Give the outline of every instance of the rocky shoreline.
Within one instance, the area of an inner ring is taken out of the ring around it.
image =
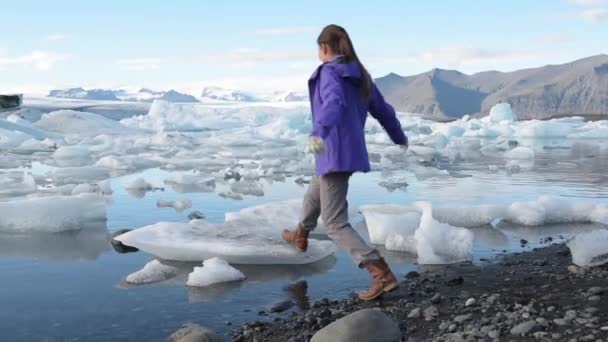
[[[485,261],[481,265],[463,264],[444,266],[419,266],[418,272],[411,272],[405,276],[399,275],[403,280],[398,289],[384,296],[383,300],[372,302],[362,302],[353,295],[349,298],[338,300],[323,299],[311,304],[309,309],[293,312],[271,314],[262,320],[243,324],[231,334],[234,341],[309,341],[315,333],[336,320],[363,309],[377,308],[393,320],[401,332],[404,341],[608,341],[608,288],[606,284],[608,277],[608,264],[591,268],[582,268],[572,265],[570,252],[564,244],[559,244],[520,253],[502,256],[492,261]],[[369,330],[372,335],[375,328],[370,325]],[[362,335],[360,341],[366,340]]]

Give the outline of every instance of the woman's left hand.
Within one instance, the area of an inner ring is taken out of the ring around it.
[[[308,152],[314,154],[319,154],[325,151],[325,147],[323,139],[317,136],[310,136],[308,142]]]

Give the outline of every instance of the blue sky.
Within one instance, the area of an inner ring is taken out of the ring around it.
[[[565,62],[595,54],[608,53],[608,0],[512,0],[340,1],[235,1],[91,1],[65,0],[43,1],[22,0],[4,4],[0,19],[0,31],[4,33],[0,47],[0,92],[42,93],[51,88],[74,86],[97,87],[145,86],[160,89],[174,88],[198,94],[204,86],[214,85],[255,90],[282,89],[303,89],[307,78],[317,64],[315,39],[321,28],[328,23],[340,24],[348,30],[361,59],[375,78],[393,72],[404,75],[420,73],[435,67],[456,69],[469,73],[491,69],[504,71]]]

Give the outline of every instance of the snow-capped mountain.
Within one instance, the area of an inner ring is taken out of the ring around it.
[[[75,99],[97,100],[120,101],[143,102],[151,102],[156,99],[160,99],[172,102],[199,102],[194,96],[178,92],[174,90],[164,91],[154,91],[147,88],[143,88],[134,93],[126,89],[119,89],[115,90],[109,89],[98,89],[86,90],[80,87],[78,88],[74,88],[55,90],[51,90],[48,95],[48,97]]]
[[[233,102],[259,102],[264,100],[259,98],[252,93],[247,92],[243,91],[218,87],[205,87],[201,94],[201,99],[206,100],[230,101]]]
[[[297,102],[308,101],[309,99],[308,95],[304,93],[291,91],[277,91],[272,94],[272,96],[271,101],[276,102]]]
[[[97,89],[86,90],[80,87],[76,88],[73,88],[57,90],[51,90],[48,95],[48,97],[65,98],[76,99],[99,100],[104,100],[115,101],[119,100],[116,96],[113,90]]]
[[[81,87],[75,88],[51,90],[47,97],[59,98],[89,100],[121,101],[134,102],[151,102],[157,99],[173,102],[254,102],[295,102],[308,101],[308,96],[304,93],[292,91],[279,91],[255,92],[211,86],[203,88],[202,92],[199,98],[189,94],[176,91],[172,89],[167,91],[158,91],[147,88],[142,88],[138,90],[125,88],[115,89],[93,89],[87,90]]]

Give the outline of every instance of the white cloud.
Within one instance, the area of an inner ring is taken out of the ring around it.
[[[42,71],[50,70],[56,63],[67,59],[67,55],[54,53],[55,52],[40,51],[36,50],[24,55],[10,56],[0,55],[0,68],[7,69],[8,66],[23,66],[30,67]]]
[[[59,33],[54,33],[56,34],[52,34],[45,36],[45,40],[52,41],[58,41],[67,39],[68,37],[67,35]]]
[[[606,0],[568,0],[568,2],[573,4],[580,5],[596,5],[604,3],[606,3]]]
[[[129,71],[145,71],[159,69],[162,62],[160,58],[136,58],[132,59],[125,59],[117,60],[116,63],[121,69]]]
[[[492,49],[469,47],[444,47],[430,50],[404,57],[386,57],[380,56],[372,57],[371,60],[375,62],[392,62],[411,63],[427,65],[433,67],[444,67],[457,68],[461,66],[484,64],[504,63],[517,61],[529,58],[534,55],[528,52],[502,49]]]
[[[553,35],[546,35],[538,37],[537,41],[541,41],[540,42],[553,44],[554,43],[560,43],[569,42],[574,40],[574,37],[570,35],[564,34],[557,34]]]
[[[273,28],[259,29],[252,32],[257,35],[266,36],[282,36],[300,34],[307,34],[314,33],[321,30],[317,29],[319,28],[308,26],[302,26],[298,27],[283,27]]]
[[[600,23],[608,21],[608,9],[604,8],[590,8],[592,9],[585,10],[581,12],[581,14],[582,18],[588,21],[595,23]]]
[[[307,51],[301,50],[291,50],[281,51],[267,50],[252,48],[240,48],[232,50],[219,52],[206,52],[199,55],[198,57],[205,61],[221,64],[228,64],[234,66],[241,66],[248,67],[261,64],[278,63],[288,63],[292,64],[309,60],[316,60],[315,58],[314,50]]]

